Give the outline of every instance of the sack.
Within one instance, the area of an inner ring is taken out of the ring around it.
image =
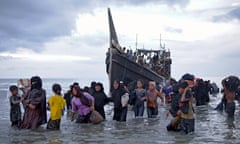
[[[94,110],[91,114],[89,119],[91,123],[95,124],[99,124],[100,123],[104,120],[102,116],[96,111]]]
[[[129,95],[130,94],[126,93],[122,96],[121,97],[121,101],[122,107],[125,107],[128,103],[129,99]]]

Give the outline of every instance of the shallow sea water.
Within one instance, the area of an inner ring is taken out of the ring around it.
[[[0,95],[1,99],[0,104],[0,143],[3,144],[70,144],[89,143],[98,144],[102,143],[107,144],[143,144],[147,143],[156,144],[178,144],[191,143],[195,144],[208,143],[213,144],[218,143],[222,143],[226,144],[231,143],[240,143],[240,122],[239,105],[237,108],[234,121],[226,119],[226,115],[222,113],[213,110],[219,101],[221,97],[220,95],[216,97],[211,97],[211,101],[208,106],[195,107],[196,116],[195,123],[195,133],[191,135],[185,135],[175,132],[169,132],[166,130],[166,126],[171,119],[170,117],[166,119],[165,114],[167,106],[159,106],[159,118],[155,119],[147,119],[145,114],[145,118],[133,118],[133,111],[128,111],[128,119],[126,123],[112,121],[112,106],[110,105],[106,106],[107,120],[101,124],[97,125],[87,124],[79,125],[70,121],[69,114],[66,112],[62,119],[61,127],[61,131],[49,131],[45,129],[46,125],[43,126],[36,130],[17,130],[10,127],[9,114],[9,105],[7,87],[15,82],[15,80],[0,80]],[[50,88],[47,86],[52,84],[53,80],[48,80],[46,85],[49,95],[51,95]],[[61,84],[66,84],[66,90],[71,81],[69,81]]]

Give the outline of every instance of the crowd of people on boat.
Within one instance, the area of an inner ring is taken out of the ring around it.
[[[218,92],[212,88],[209,81],[197,79],[192,74],[184,74],[179,81],[172,79],[167,81],[165,85],[159,84],[154,81],[150,81],[147,83],[141,80],[137,80],[135,88],[131,90],[121,81],[115,80],[112,87],[113,87],[110,98],[105,94],[103,84],[99,82],[92,82],[90,87],[81,88],[79,84],[76,82],[71,85],[69,90],[62,96],[62,89],[60,84],[55,84],[51,87],[54,94],[47,101],[46,92],[42,87],[42,81],[40,77],[35,76],[30,79],[30,87],[24,88],[20,88],[13,84],[9,89],[11,93],[10,100],[10,121],[12,122],[12,126],[22,129],[35,129],[42,125],[47,123],[47,129],[54,130],[60,130],[61,120],[65,107],[72,112],[71,119],[77,123],[92,123],[96,124],[100,123],[106,119],[106,116],[104,108],[105,105],[111,102],[113,103],[113,110],[114,114],[112,119],[116,121],[124,122],[127,120],[128,108],[131,104],[136,118],[143,117],[145,110],[147,113],[148,118],[156,118],[158,115],[158,107],[164,105],[164,102],[170,106],[166,113],[166,117],[172,116],[173,118],[170,123],[166,127],[168,131],[181,131],[187,134],[194,132],[195,119],[194,116],[195,111],[193,105],[196,102],[196,106],[205,105],[210,101],[209,93]],[[240,103],[240,81],[238,77],[234,76],[229,76],[222,80],[223,94],[222,102],[218,105],[217,110],[225,110],[229,117],[234,117],[235,109],[235,104],[234,100],[238,100]],[[23,117],[20,106],[22,102],[24,109]],[[47,110],[50,110],[50,117],[47,121]],[[22,90],[23,95],[19,97],[19,89]],[[161,99],[160,104],[158,99]]]
[[[153,51],[149,50],[138,50],[134,52],[133,51],[132,49],[127,49],[124,47],[119,49],[122,55],[126,57],[126,58],[139,64],[155,72],[159,75],[166,77],[169,77],[170,75],[170,67],[171,63],[170,52],[165,50],[157,50]],[[106,61],[107,66],[110,62],[110,52],[108,51],[107,54]],[[108,66],[107,68],[107,73],[108,71]]]

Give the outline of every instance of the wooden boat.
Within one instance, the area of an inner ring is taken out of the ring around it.
[[[108,7],[109,32],[110,30],[110,46],[107,53],[106,60],[106,70],[109,78],[110,84],[110,89],[112,89],[112,87],[114,80],[120,80],[124,82],[124,84],[133,89],[134,88],[133,84],[135,84],[138,79],[139,79],[143,80],[146,84],[150,81],[156,81],[157,83],[161,83],[166,79],[170,78],[171,69],[171,65],[170,52],[167,52],[165,49],[157,50],[137,49],[135,53],[137,57],[134,61],[133,59],[129,59],[126,54],[123,50],[118,41],[117,33],[116,32],[113,21],[110,9]],[[140,57],[146,55],[146,54],[150,55],[154,54],[154,56],[157,56],[157,62],[159,62],[158,66],[163,67],[156,70],[156,66],[152,66],[151,68],[147,66],[143,63],[137,62],[137,60],[140,61]]]

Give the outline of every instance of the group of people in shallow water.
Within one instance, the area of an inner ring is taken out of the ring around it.
[[[36,76],[32,77],[30,81],[31,85],[30,88],[23,90],[23,95],[20,97],[18,93],[19,88],[14,85],[9,88],[12,95],[10,98],[11,111],[10,109],[10,118],[12,125],[21,129],[33,129],[37,128],[41,125],[47,123],[47,129],[54,130],[60,129],[62,115],[65,107],[72,112],[71,119],[77,123],[91,123],[91,114],[94,112],[98,112],[104,120],[106,118],[104,106],[110,102],[114,104],[113,110],[114,110],[113,120],[125,122],[127,119],[128,105],[132,105],[136,117],[143,117],[145,109],[145,102],[146,104],[146,109],[148,118],[156,118],[158,115],[158,106],[164,104],[164,98],[171,96],[171,100],[166,103],[170,103],[170,107],[166,113],[167,118],[170,114],[173,118],[170,123],[166,127],[168,131],[181,131],[187,134],[194,132],[194,125],[195,121],[193,103],[196,103],[198,95],[203,95],[208,94],[196,94],[203,90],[199,85],[199,81],[196,83],[195,77],[190,74],[186,74],[177,82],[171,83],[172,89],[169,93],[165,92],[164,88],[159,86],[155,81],[151,81],[147,84],[140,80],[137,81],[135,89],[129,90],[122,81],[114,81],[111,93],[111,97],[109,97],[105,94],[103,84],[101,83],[92,82],[91,87],[81,89],[78,83],[74,83],[70,86],[70,90],[68,91],[62,97],[62,87],[58,84],[54,84],[52,88],[54,95],[47,100],[45,91],[42,87],[42,81],[40,77]],[[238,77],[233,76],[229,76],[222,81],[225,102],[220,103],[225,106],[224,108],[229,117],[234,117],[235,105],[234,101],[235,99],[239,100],[239,89],[240,81]],[[205,96],[200,100],[199,105],[205,104],[209,101],[208,96]],[[21,102],[24,107],[24,114],[22,120],[20,104]],[[47,122],[47,109],[50,110],[50,117]],[[160,97],[161,103],[157,102]]]

